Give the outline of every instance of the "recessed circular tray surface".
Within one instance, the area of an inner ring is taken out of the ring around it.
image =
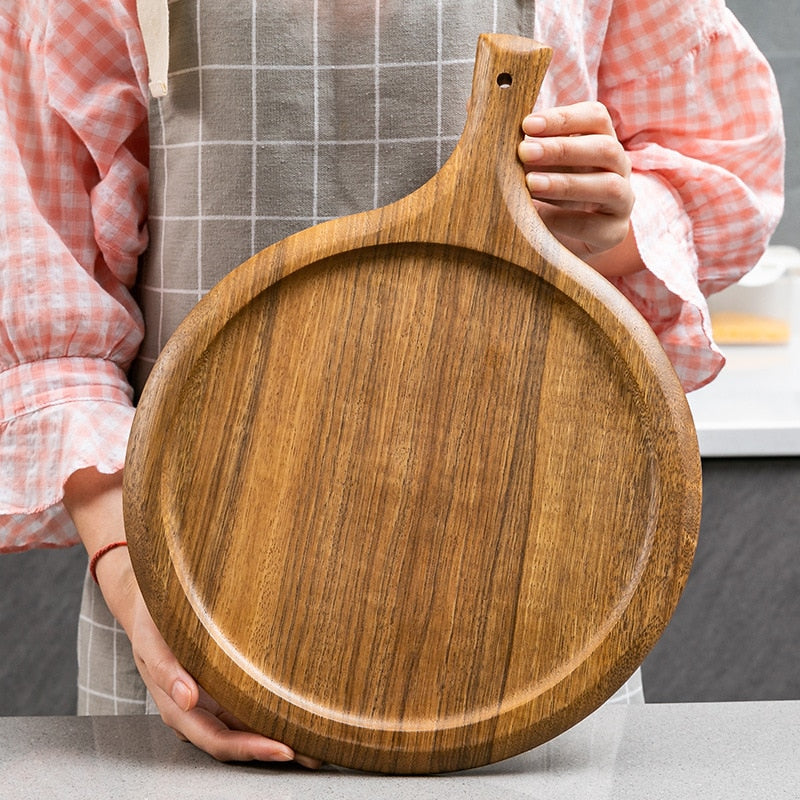
[[[488,109],[442,171],[422,189],[394,206],[318,226],[263,251],[229,276],[196,308],[163,351],[137,411],[126,470],[126,524],[138,580],[155,620],[173,651],[207,690],[248,725],[303,752],[345,766],[385,772],[428,773],[476,766],[521,752],[558,734],[597,707],[633,672],[666,625],[688,574],[699,524],[699,458],[688,409],[670,366],[647,325],[608,284],[554,243],[532,211],[512,151],[498,156],[499,169],[479,177],[487,148],[514,136],[497,129],[512,112],[522,119],[525,100],[512,97],[527,74],[537,87],[548,53],[524,39],[481,37],[471,107]]]

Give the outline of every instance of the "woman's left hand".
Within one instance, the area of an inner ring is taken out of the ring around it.
[[[608,110],[600,102],[584,102],[537,111],[523,119],[522,127],[526,136],[518,148],[519,157],[525,168],[527,186],[541,218],[552,234],[571,251],[606,275],[618,275],[636,271],[644,267],[636,248],[630,223],[634,197],[630,179],[631,163],[615,132]]]

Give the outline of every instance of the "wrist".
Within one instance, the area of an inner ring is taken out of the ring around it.
[[[119,540],[107,544],[99,548],[91,557],[89,564],[89,571],[91,576],[95,583],[99,584],[97,573],[97,565],[102,558],[115,549],[128,546],[126,540]]]
[[[130,636],[133,624],[133,618],[137,602],[138,586],[128,552],[127,546],[119,546],[110,549],[96,561],[95,568],[96,581],[110,612]]]
[[[127,631],[131,629],[138,590],[127,547],[119,544],[126,541],[122,505],[122,473],[106,474],[98,472],[94,467],[74,472],[65,485],[64,504],[71,516],[90,558],[90,571],[97,582],[112,614]]]

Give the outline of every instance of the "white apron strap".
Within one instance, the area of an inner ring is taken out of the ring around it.
[[[168,0],[137,0],[137,11],[148,63],[149,86],[152,97],[162,97],[166,95],[168,86],[169,42],[169,21]]]

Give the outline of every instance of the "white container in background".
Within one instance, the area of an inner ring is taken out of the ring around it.
[[[800,321],[797,317],[796,300],[797,284],[800,277],[800,249],[786,246],[771,246],[756,266],[737,283],[710,297],[709,306],[712,315],[728,312],[737,312],[780,321],[788,325],[792,340],[800,334]]]

